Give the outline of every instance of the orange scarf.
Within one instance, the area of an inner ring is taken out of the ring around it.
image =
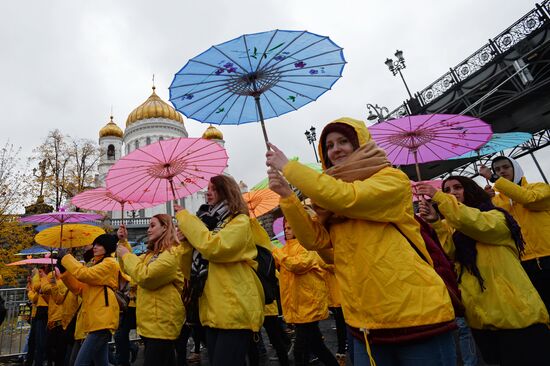
[[[391,164],[387,158],[385,151],[378,147],[374,141],[372,139],[357,149],[342,163],[326,170],[325,173],[333,177],[347,182],[351,182],[368,179],[369,177],[386,167],[391,166]],[[341,216],[337,216],[333,213],[314,204],[314,209],[316,212],[319,220],[323,225],[328,226],[333,223],[343,221],[348,218]]]

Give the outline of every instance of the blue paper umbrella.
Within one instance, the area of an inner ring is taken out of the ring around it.
[[[532,136],[532,134],[523,132],[512,132],[508,133],[494,133],[489,141],[484,145],[480,149],[471,151],[467,153],[457,157],[450,158],[450,160],[459,159],[480,157],[486,155],[495,153],[511,148],[513,148],[529,140]]]
[[[342,49],[327,37],[303,31],[274,30],[252,34],[246,34],[234,39],[212,47],[189,61],[175,76],[170,87],[170,100],[178,111],[188,117],[204,123],[221,124],[240,124],[260,121],[266,142],[267,136],[263,120],[273,118],[297,109],[313,101],[330,89],[341,76],[345,63]]]

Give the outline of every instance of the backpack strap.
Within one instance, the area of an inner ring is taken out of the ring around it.
[[[396,224],[392,222],[391,224],[395,227],[398,232],[408,241],[411,246],[422,259],[426,262],[431,265],[430,263],[424,255],[414,243],[402,232]]]

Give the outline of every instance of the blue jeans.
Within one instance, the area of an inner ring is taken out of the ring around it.
[[[458,326],[458,333],[460,353],[464,366],[476,366],[478,363],[478,358],[476,352],[476,344],[473,337],[472,333],[466,322],[464,317],[457,317],[456,322]]]
[[[88,334],[81,346],[75,361],[75,366],[86,366],[90,365],[99,366],[109,366],[108,357],[108,343],[111,338],[111,332],[108,330],[99,330]]]
[[[377,366],[456,366],[456,354],[455,345],[452,332],[449,332],[418,342],[399,344],[370,345],[372,356]],[[359,366],[370,366],[370,361],[365,345],[358,340],[354,338],[354,365]]]

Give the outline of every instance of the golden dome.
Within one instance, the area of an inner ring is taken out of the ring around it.
[[[110,120],[104,127],[100,129],[99,133],[99,137],[102,138],[108,136],[112,136],[122,138],[123,136],[123,132],[120,127],[119,128],[117,124],[115,124],[113,120],[113,116],[110,116]]]
[[[202,138],[210,140],[211,139],[219,140],[223,140],[223,133],[212,125],[210,125],[205,131],[202,136]]]
[[[150,97],[146,101],[131,112],[128,117],[126,123],[126,127],[137,121],[152,118],[163,118],[183,123],[183,116],[171,106],[162,100],[158,96],[155,92],[156,87],[152,86],[153,91]]]

